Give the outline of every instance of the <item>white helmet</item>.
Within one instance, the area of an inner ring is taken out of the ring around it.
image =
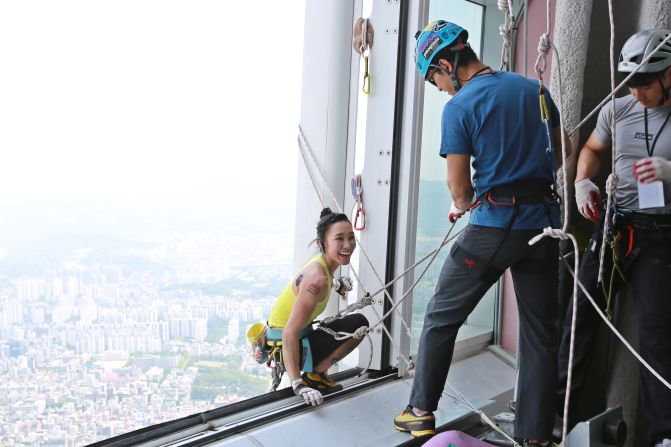
[[[671,30],[656,28],[641,31],[631,36],[625,43],[622,49],[618,65],[618,72],[631,72],[640,66],[639,73],[658,73],[671,65],[671,39],[668,41],[642,66],[641,63],[655,48],[671,34]]]

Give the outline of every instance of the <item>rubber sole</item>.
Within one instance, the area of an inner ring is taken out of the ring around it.
[[[405,428],[399,427],[398,425],[394,425],[395,429],[399,431],[405,432],[409,432],[412,436],[418,437],[431,435],[435,435],[436,432],[435,429],[431,430],[409,430]]]

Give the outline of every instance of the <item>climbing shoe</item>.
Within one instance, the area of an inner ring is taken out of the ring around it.
[[[336,382],[329,380],[326,375],[322,373],[311,372],[307,372],[302,374],[302,378],[304,382],[306,382],[308,386],[319,391],[324,395],[339,391],[343,389],[342,385]]]
[[[408,406],[403,412],[394,419],[394,425],[397,430],[406,432],[410,432],[411,435],[416,437],[435,434],[435,417],[432,412],[419,416],[412,411],[412,406]]]

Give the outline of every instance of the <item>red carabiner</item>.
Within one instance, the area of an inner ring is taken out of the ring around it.
[[[360,231],[364,230],[366,226],[365,215],[365,210],[362,208],[357,208],[357,210],[354,221],[354,229]],[[361,216],[361,224],[359,224],[359,219]]]

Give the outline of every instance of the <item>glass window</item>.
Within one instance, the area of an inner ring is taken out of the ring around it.
[[[266,392],[270,384],[270,371],[249,358],[245,332],[248,325],[265,317],[292,274],[297,155],[295,130],[299,117],[305,2],[256,1],[252,16],[247,3],[206,0],[199,2],[130,1],[96,2],[38,0],[0,5],[0,145],[3,153],[0,186],[0,445],[84,445],[146,426],[172,420]]]
[[[451,204],[451,196],[447,187],[447,168],[446,161],[438,155],[441,135],[441,117],[443,106],[450,98],[446,93],[440,92],[429,83],[425,84],[419,190],[417,235],[416,246],[416,260],[420,259],[437,247],[444,238],[450,225],[447,218]],[[465,0],[433,0],[430,4],[428,21],[443,19],[457,23],[469,31],[469,41],[476,53],[480,54],[483,16],[483,7]],[[412,330],[414,342],[410,352],[416,352],[427,304],[433,293],[442,265],[449,253],[450,245],[443,248],[413,293]],[[486,295],[476,308],[458,334],[459,340],[492,332],[494,320],[495,286]],[[453,234],[466,225],[467,219],[459,219]],[[423,271],[424,263],[416,270],[415,275]]]

